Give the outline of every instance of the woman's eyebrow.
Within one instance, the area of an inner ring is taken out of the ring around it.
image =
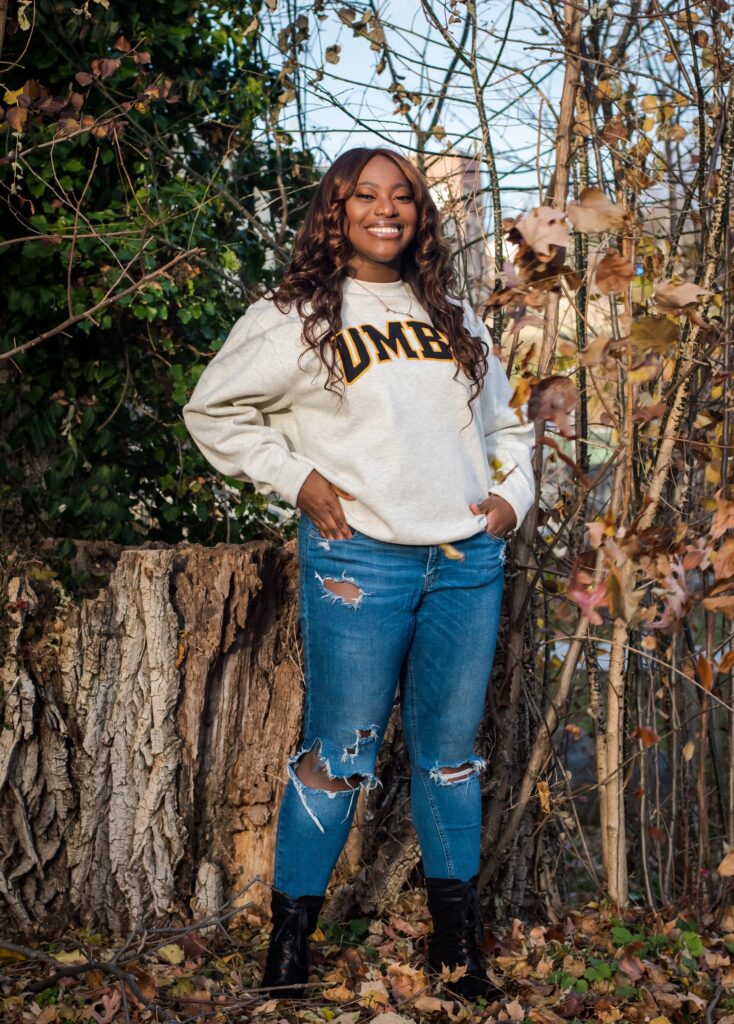
[[[410,184],[405,182],[397,183],[389,187],[394,190],[401,188],[406,188],[412,191]],[[367,186],[375,188],[379,188],[379,185],[375,183],[367,181],[360,181],[357,183],[357,187],[363,186]]]

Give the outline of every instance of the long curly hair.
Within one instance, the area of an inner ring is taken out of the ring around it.
[[[462,368],[471,381],[470,404],[480,392],[488,367],[487,348],[484,342],[469,333],[464,325],[462,305],[457,300],[449,247],[441,232],[440,215],[422,175],[404,156],[387,148],[353,148],[337,158],[324,175],[311,202],[296,237],[292,258],[282,278],[270,297],[281,312],[289,312],[294,304],[303,322],[303,337],[306,347],[317,354],[327,371],[326,389],[340,392],[335,349],[331,342],[341,329],[342,286],[353,250],[347,236],[345,204],[353,193],[365,164],[379,154],[393,161],[411,185],[418,213],[416,233],[401,257],[401,276],[409,285],[436,327],[444,333],[457,364],[457,375]]]

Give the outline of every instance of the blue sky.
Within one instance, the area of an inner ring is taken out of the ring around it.
[[[486,75],[499,51],[512,9],[512,22],[501,60],[511,68],[496,68],[486,95],[492,141],[508,214],[526,209],[538,202],[538,172],[535,159],[539,159],[541,181],[547,182],[553,112],[562,84],[556,59],[551,49],[555,37],[543,33],[542,17],[510,3],[490,2],[480,5],[481,28],[478,65]],[[386,91],[393,78],[387,69],[379,76],[374,68],[379,57],[364,38],[356,38],[331,7],[315,33],[316,20],[310,17],[312,33],[302,59],[302,74],[313,81],[317,68],[324,67],[323,81],[307,87],[304,111],[311,148],[319,149],[326,163],[351,146],[389,144],[399,148],[409,146],[413,137],[405,118],[396,113],[392,96]],[[386,32],[395,56],[395,68],[406,90],[436,95],[451,55],[435,29],[430,28],[420,7],[405,0],[395,0],[380,7],[383,22],[396,24]],[[435,153],[451,145],[457,150],[471,155],[481,149],[481,133],[471,82],[465,69],[459,66],[451,79],[448,100],[440,123],[446,136],[432,141]],[[274,62],[282,60],[275,44],[276,31],[288,20],[277,10],[271,19],[263,18],[263,38]],[[293,131],[299,128],[294,103],[284,110],[282,126]],[[338,64],[323,61],[326,47],[340,46]],[[540,110],[544,126],[539,140],[537,119]],[[449,27],[457,38],[461,24]],[[299,5],[298,11],[310,11],[310,5]]]

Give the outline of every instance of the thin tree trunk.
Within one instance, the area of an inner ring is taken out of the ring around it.
[[[612,646],[609,663],[606,710],[606,731],[598,734],[596,746],[600,799],[602,857],[607,877],[608,896],[620,908],[628,904],[628,890],[624,801],[623,746],[625,703],[625,655],[627,650],[628,628],[624,621],[616,619],[612,632]]]
[[[517,814],[513,815],[511,830],[501,826],[510,789],[518,784],[517,729],[518,706],[523,690],[525,667],[533,661],[532,654],[526,650],[525,626],[530,606],[530,585],[527,571],[512,572],[508,590],[509,630],[505,679],[502,686],[502,697],[495,710],[497,745],[493,755],[491,800],[483,835],[483,854],[488,858],[482,874],[483,885],[489,882],[500,868],[501,860],[491,852],[501,834],[503,851],[509,849],[513,831],[519,829],[521,821]],[[570,160],[576,97],[579,78],[579,44],[583,12],[577,5],[566,3],[564,7],[565,40],[565,73],[556,140],[556,166],[552,196],[554,207],[565,208],[570,178]],[[559,295],[550,295],[545,315],[543,339],[539,360],[539,375],[544,377],[552,363],[559,323]],[[514,558],[523,567],[532,564],[538,520],[538,500],[516,535]],[[534,458],[535,478],[540,479],[542,464],[542,447],[538,445]],[[540,749],[535,749],[535,760],[540,754]]]

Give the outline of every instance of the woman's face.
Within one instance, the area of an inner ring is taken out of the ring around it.
[[[398,280],[400,276],[401,255],[416,234],[418,212],[411,185],[399,167],[387,157],[377,154],[363,168],[354,191],[345,204],[347,236],[355,252],[348,265],[353,276],[367,281],[382,282]]]

